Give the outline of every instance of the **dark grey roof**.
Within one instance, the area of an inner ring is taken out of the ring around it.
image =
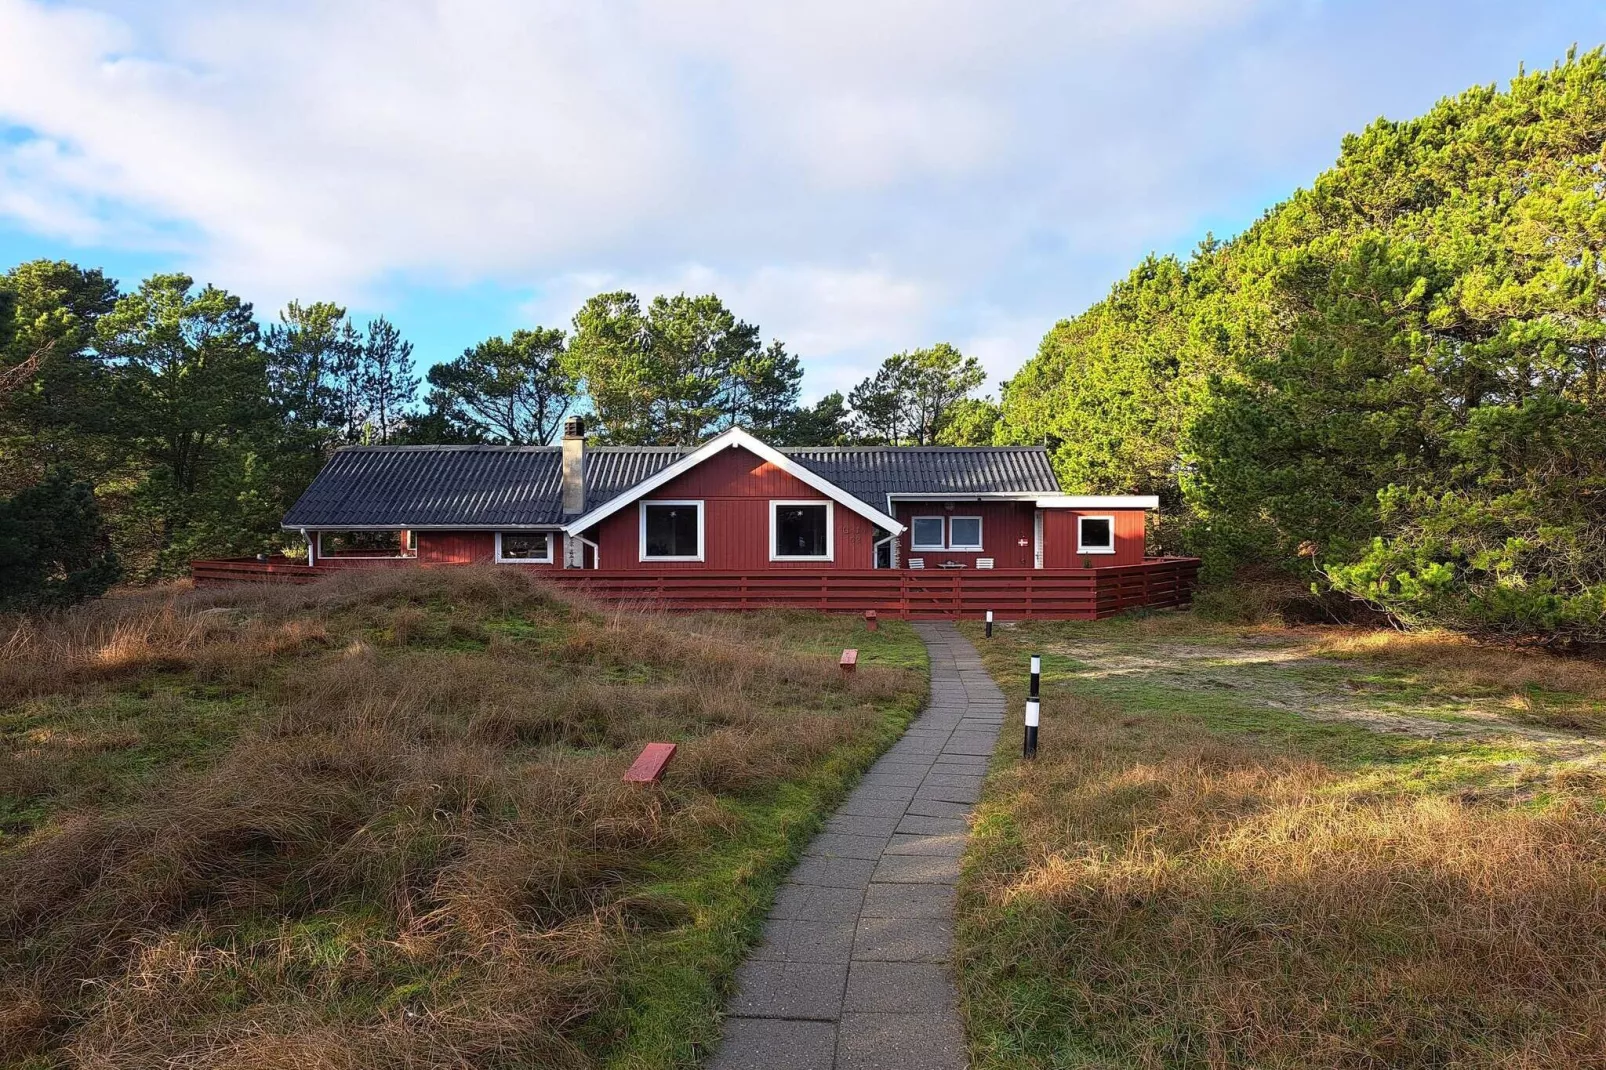
[[[286,527],[520,527],[562,524],[560,495],[561,450],[557,447],[416,446],[412,447],[350,447],[338,450],[282,520]],[[1057,493],[1059,488],[1043,448],[846,447],[842,448],[788,448],[780,451],[877,510],[887,510],[887,494]],[[692,450],[684,447],[592,447],[586,452],[587,512],[673,464]]]
[[[802,447],[781,449],[785,454],[852,495],[884,512],[888,509],[887,494],[915,494],[1058,493],[1060,489],[1044,447]]]

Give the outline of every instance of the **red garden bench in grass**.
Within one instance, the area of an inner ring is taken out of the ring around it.
[[[858,658],[858,650],[853,648],[849,648],[844,650],[841,656],[839,664],[844,673],[849,673],[854,672]]]

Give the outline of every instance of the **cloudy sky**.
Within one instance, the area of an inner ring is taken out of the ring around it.
[[[996,378],[1010,375],[1056,319],[1079,312],[1147,251],[1186,251],[1208,232],[1231,234],[1332,162],[1341,137],[1379,116],[1410,118],[1441,97],[1606,41],[1606,6],[1595,0],[1356,0],[1034,0],[734,0],[437,0],[233,0],[72,3],[0,0],[0,267],[42,255],[102,266],[129,285],[151,271],[178,269],[242,293],[266,318],[288,298],[340,300],[360,315],[389,315],[431,364],[488,335],[535,324],[564,326],[583,297],[604,289],[711,292],[806,359],[808,396],[853,385],[885,354],[946,339],[981,357]]]

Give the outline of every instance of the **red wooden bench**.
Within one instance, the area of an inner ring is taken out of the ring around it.
[[[839,663],[841,668],[844,673],[849,673],[854,672],[858,658],[858,651],[853,648],[848,648],[843,651]]]

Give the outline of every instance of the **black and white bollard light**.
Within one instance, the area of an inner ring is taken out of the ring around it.
[[[985,618],[985,637],[991,639],[993,634],[993,624],[994,618],[993,611],[987,610]]]
[[[1030,660],[1030,690],[1025,709],[1025,729],[1023,751],[1023,757],[1029,759],[1035,758],[1037,750],[1040,715],[1040,685],[1041,657],[1033,654]]]

